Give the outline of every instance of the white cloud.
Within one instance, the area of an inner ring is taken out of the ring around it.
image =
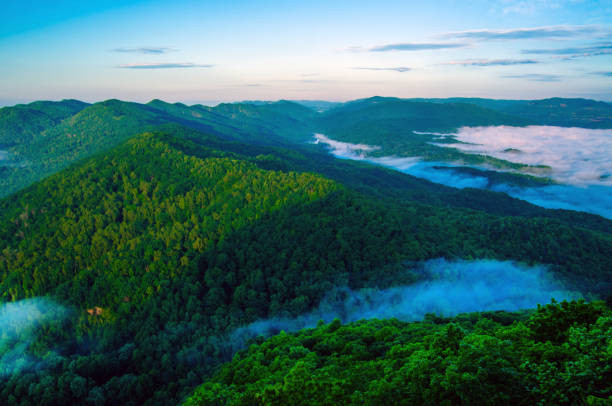
[[[546,165],[552,167],[552,177],[559,182],[577,185],[594,185],[601,184],[612,186],[612,130],[602,130],[545,126],[512,127],[508,126],[495,126],[491,127],[462,127],[456,136],[457,141],[465,142],[458,144],[443,144],[470,153],[481,153],[498,158],[530,165]],[[510,149],[517,149],[519,153],[515,151],[503,152]]]

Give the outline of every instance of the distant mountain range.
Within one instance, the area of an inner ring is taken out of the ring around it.
[[[0,109],[0,150],[8,151],[9,157],[0,168],[3,175],[0,181],[0,196],[4,196],[65,167],[75,161],[116,145],[132,135],[166,124],[177,124],[219,136],[226,139],[264,145],[286,145],[308,141],[314,132],[323,132],[342,140],[368,143],[383,146],[379,154],[415,155],[434,160],[464,159],[469,161],[477,158],[445,148],[431,146],[428,142],[430,137],[417,136],[413,131],[451,131],[461,126],[500,125],[546,125],[577,126],[591,128],[612,128],[612,104],[580,99],[550,99],[534,101],[517,101],[478,99],[406,99],[374,97],[340,104],[315,102],[251,102],[224,104],[213,107],[199,105],[189,106],[179,103],[171,104],[158,100],[143,104],[112,100],[91,104],[70,100],[58,102],[39,102]],[[487,164],[508,165],[489,158]]]

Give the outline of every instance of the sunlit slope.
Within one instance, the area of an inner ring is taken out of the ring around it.
[[[42,265],[49,271],[19,275],[24,280],[31,279],[34,285],[2,289],[6,299],[49,293],[73,278],[85,280],[84,275],[105,280],[100,287],[104,298],[84,288],[80,292],[108,304],[120,301],[119,292],[107,288],[115,284],[119,290],[140,281],[144,267],[153,266],[156,280],[163,278],[157,267],[173,272],[193,259],[194,254],[208,249],[224,235],[232,232],[272,210],[322,197],[338,187],[331,182],[314,175],[259,170],[255,164],[224,157],[226,153],[200,148],[198,159],[170,146],[168,139],[180,144],[180,140],[148,133],[135,138],[106,154],[50,178],[2,202],[3,224],[2,245],[16,249],[15,254],[24,249],[29,253],[23,262],[9,253],[3,258],[4,272],[32,265],[39,270]],[[129,260],[129,269],[121,269],[117,264]],[[54,247],[54,253],[43,247]]]
[[[266,144],[284,144],[289,139],[307,140],[311,133],[308,118],[317,113],[305,107],[291,102],[280,102],[258,106],[234,104],[222,105],[212,108],[199,105],[187,106],[179,103],[171,104],[156,100],[146,104],[109,100],[91,105],[71,100],[57,103],[49,102],[38,102],[25,106],[8,107],[0,110],[0,150],[7,149],[16,163],[10,166],[0,167],[3,175],[0,179],[0,197],[5,196],[66,167],[71,163],[113,147],[134,135],[163,125],[176,124],[192,128],[225,138],[244,142]]]
[[[206,139],[219,147],[252,156],[267,155],[266,168],[318,172],[350,187],[375,196],[391,196],[405,200],[412,200],[434,205],[467,207],[496,214],[532,217],[553,217],[568,223],[603,230],[610,230],[610,224],[600,218],[579,213],[545,210],[515,199],[510,199],[501,194],[475,190],[457,190],[368,165],[335,160],[319,149],[302,142],[310,138],[309,125],[319,125],[311,119],[319,114],[293,102],[223,104],[213,108],[199,105],[189,106],[180,103],[170,104],[156,99],[146,105],[110,100],[90,105],[75,101],[33,103],[25,107],[46,111],[48,115],[65,119],[51,122],[52,126],[38,133],[29,141],[11,147],[19,165],[0,167],[0,195],[6,195],[55,172],[79,160],[113,147],[133,135],[146,129],[164,127],[180,132],[182,137],[199,140],[202,133],[187,133],[175,126],[190,127],[228,140],[241,141],[235,144],[219,144],[220,139]],[[23,105],[1,111],[22,110]],[[64,117],[76,109],[77,113],[69,117]],[[278,146],[266,149],[265,144]]]
[[[518,405],[548,404],[563,405],[590,404],[608,404],[612,398],[610,338],[612,334],[612,313],[601,306],[581,303],[565,303],[543,306],[531,315],[501,312],[462,315],[452,319],[431,318],[420,323],[405,323],[395,320],[363,321],[343,326],[337,321],[293,334],[281,333],[238,354],[213,377],[195,391],[184,405],[380,405],[431,405],[450,404],[489,405],[509,404]]]

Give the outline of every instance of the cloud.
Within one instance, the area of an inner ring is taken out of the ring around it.
[[[402,72],[407,72],[411,70],[411,68],[407,67],[403,67],[399,66],[401,67],[355,67],[352,69],[360,70],[381,71],[391,71]]]
[[[405,270],[419,276],[420,281],[411,285],[396,286],[384,289],[372,288],[353,290],[345,287],[334,289],[328,292],[317,308],[312,311],[294,318],[284,317],[260,320],[235,330],[227,341],[232,343],[235,348],[240,348],[251,338],[262,335],[266,336],[277,334],[282,330],[289,332],[316,326],[319,320],[329,323],[336,317],[344,323],[352,322],[363,319],[380,319],[395,318],[406,321],[422,320],[425,315],[431,313],[443,316],[453,316],[460,313],[501,310],[512,311],[535,307],[539,304],[549,303],[552,298],[558,300],[582,298],[580,293],[566,290],[562,284],[556,281],[545,266],[528,267],[509,261],[482,260],[468,261],[450,261],[443,259],[434,259],[419,264],[413,269]]]
[[[602,76],[608,77],[612,77],[612,71],[608,71],[606,72],[592,72],[592,74]]]
[[[489,127],[465,127],[460,129],[456,136],[460,144],[444,144],[468,153],[481,154],[530,165],[544,165],[552,168],[551,177],[557,181],[581,186],[588,185],[602,185],[612,186],[612,162],[609,158],[612,154],[612,130],[597,129],[570,128],[551,126],[535,126],[521,127],[499,126]],[[507,151],[517,150],[521,153]]]
[[[451,65],[474,66],[507,66],[512,65],[535,64],[540,62],[533,59],[467,59],[469,60],[457,61],[453,61],[441,64],[444,65]]]
[[[177,51],[175,49],[166,47],[140,47],[138,48],[116,48],[112,51],[120,53],[127,53],[148,54],[165,54],[170,52]]]
[[[314,72],[312,73],[304,73],[299,76],[304,77],[308,77],[319,76],[320,74],[321,73]]]
[[[561,76],[552,74],[519,74],[515,75],[506,75],[500,76],[501,78],[518,79],[523,79],[531,81],[544,82],[556,82],[560,81]]]
[[[581,47],[572,47],[552,49],[532,49],[522,50],[522,54],[544,54],[557,56],[567,60],[576,58],[594,56],[612,54],[612,43],[605,43],[603,44],[599,44]]]
[[[572,3],[576,3],[576,0],[502,0],[503,7],[501,11],[505,14],[509,14],[514,13],[514,14],[533,15],[537,12],[549,9],[558,9]]]
[[[347,143],[330,139],[321,134],[316,134],[315,143],[326,144],[333,155],[340,158],[366,161],[394,169],[413,176],[456,188],[477,188],[501,192],[545,208],[575,210],[597,214],[612,220],[612,195],[609,190],[612,183],[612,166],[609,157],[612,152],[612,130],[599,130],[545,126],[516,127],[499,126],[495,127],[464,127],[455,136],[460,143],[434,144],[439,146],[459,149],[466,153],[490,155],[501,159],[533,165],[546,165],[551,168],[550,177],[564,184],[536,187],[522,187],[491,182],[483,171],[482,176],[459,171],[460,166],[441,162],[425,162],[419,157],[400,157],[396,156],[370,157],[369,153],[380,148],[372,145]],[[509,149],[521,151],[512,153]]]
[[[367,50],[370,52],[376,52],[399,51],[414,51],[431,50],[446,49],[459,48],[467,46],[469,44],[461,43],[398,43],[394,44],[389,44],[376,46]],[[356,48],[352,48],[352,50],[356,50]]]
[[[440,35],[440,38],[451,39],[462,39],[482,41],[498,41],[513,40],[536,39],[564,39],[591,34],[598,33],[600,29],[593,26],[541,26],[543,27],[520,28],[504,30],[482,29],[451,32]]]
[[[118,65],[117,68],[126,69],[163,69],[186,68],[210,68],[215,65],[209,64],[204,64],[182,63],[155,63],[153,64],[130,64]]]

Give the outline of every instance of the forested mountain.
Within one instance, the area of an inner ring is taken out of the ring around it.
[[[177,404],[234,355],[231,331],[262,318],[301,315],[318,306],[326,293],[335,288],[381,288],[414,282],[421,278],[411,265],[431,258],[512,260],[531,265],[546,265],[557,280],[589,297],[607,297],[612,291],[612,221],[585,213],[544,209],[499,193],[447,187],[365,163],[336,160],[319,146],[306,143],[314,131],[344,120],[342,131],[367,110],[393,128],[395,121],[419,123],[421,112],[450,126],[459,123],[499,123],[518,119],[476,106],[452,104],[445,120],[439,104],[372,99],[318,113],[293,102],[225,104],[213,107],[170,104],[157,100],[144,104],[111,100],[90,105],[74,101],[36,103],[0,110],[0,121],[7,131],[6,147],[16,165],[2,167],[0,211],[0,298],[27,316],[9,319],[0,311],[0,402],[4,404]],[[319,364],[330,366],[330,382],[336,382],[336,362],[346,365],[346,374],[359,374],[361,355],[369,372],[392,361],[380,357],[397,344],[438,357],[428,344],[453,327],[446,322],[459,324],[466,344],[486,328],[495,342],[511,337],[506,320],[519,320],[520,340],[505,352],[513,362],[528,353],[536,357],[547,348],[532,348],[528,315],[472,316],[462,319],[410,325],[392,321],[373,321],[345,327],[323,326],[288,339],[286,334],[248,352],[258,359],[275,345],[282,367],[265,382],[249,381],[248,400],[263,396],[265,385],[274,385],[274,397],[283,395],[278,386],[298,358],[292,348],[300,339],[305,349],[322,334],[327,344],[346,343],[346,359],[325,359],[335,352],[316,353]],[[587,338],[598,328],[606,332],[609,315],[603,307],[580,304],[562,311],[587,316],[588,322],[577,320]],[[238,399],[236,384],[233,378],[216,376],[193,400],[212,395]],[[578,362],[583,354],[602,357],[603,340],[554,362]],[[370,347],[370,331],[393,331],[378,338],[380,347]],[[439,369],[470,354],[447,353]],[[517,383],[535,372],[517,369]],[[583,381],[600,388],[600,377],[589,377]],[[547,373],[540,357],[534,370]],[[371,390],[367,396],[386,396],[384,391]],[[414,354],[409,351],[399,357],[401,363]],[[234,361],[221,371],[236,369]],[[605,387],[593,396],[605,395]],[[400,377],[383,376],[393,382]]]
[[[576,302],[542,306],[531,315],[500,312],[462,315],[452,319],[431,318],[420,323],[406,323],[395,320],[364,321],[342,326],[339,320],[294,334],[282,333],[240,353],[202,386],[186,401],[184,405],[383,405],[499,405],[503,404],[522,405],[546,404],[551,405],[605,405],[612,401],[612,354],[609,345],[612,335],[612,313],[600,305]]]
[[[367,152],[369,156],[393,156],[420,157],[426,161],[453,162],[510,170],[527,171],[531,167],[484,155],[468,154],[447,146],[449,140],[439,137],[439,133],[454,133],[462,126],[488,126],[503,125],[514,126],[541,125],[572,126],[590,128],[612,128],[612,104],[580,99],[551,99],[528,101],[453,98],[449,99],[406,99],[373,97],[345,103],[323,113],[319,120],[319,130],[334,140],[380,147],[376,150]]]
[[[409,100],[439,103],[467,103],[476,105],[500,112],[523,118],[535,124],[571,127],[596,128],[612,128],[612,104],[604,102],[585,99],[554,98],[538,100],[499,100],[476,98],[449,98],[447,99],[411,99]]]
[[[4,302],[47,295],[71,310],[69,316],[36,332],[27,351],[36,366],[24,365],[5,376],[1,394],[5,404],[59,404],[89,402],[166,404],[179,401],[223,360],[230,356],[232,349],[225,346],[223,336],[235,328],[262,317],[300,314],[314,307],[332,286],[362,287],[397,283],[405,262],[438,257],[514,259],[531,263],[549,263],[559,278],[584,291],[605,292],[610,276],[612,249],[609,234],[569,227],[554,219],[492,216],[481,212],[446,208],[371,197],[316,174],[275,170],[292,162],[272,158],[278,150],[270,149],[271,154],[250,154],[250,148],[261,151],[266,147],[243,147],[247,154],[236,151],[238,145],[196,131],[176,129],[143,134],[0,201],[0,281]]]
[[[472,104],[464,103],[451,103],[443,104],[414,101],[394,98],[374,97],[366,99],[356,100],[326,111],[322,117],[322,121],[326,129],[346,128],[354,124],[358,116],[363,121],[370,120],[375,121],[387,119],[402,120],[409,129],[420,131],[436,131],[443,132],[453,130],[460,126],[509,125],[525,125],[531,123],[526,120]]]
[[[0,109],[0,147],[6,148],[31,142],[45,130],[59,123],[64,119],[77,113],[89,104],[75,100],[64,100],[60,102],[39,101],[24,105],[17,105],[13,107],[5,107]]]
[[[76,101],[59,102],[61,109],[52,103],[47,114],[40,113],[49,103],[45,102],[38,107],[8,107],[0,110],[0,136],[16,164],[3,167],[3,176],[0,180],[0,196],[4,196],[65,167],[73,162],[117,145],[131,136],[163,124],[175,123],[231,139],[255,143],[282,144],[285,136],[290,138],[288,134],[300,134],[302,141],[311,134],[305,130],[305,118],[299,117],[299,112],[309,115],[316,114],[311,110],[293,103],[280,102],[265,106],[241,105],[219,105],[215,109],[198,105],[189,107],[180,103],[170,104],[155,99],[146,105],[115,100],[109,100],[88,106]],[[286,134],[282,133],[281,128],[289,129]]]
[[[116,145],[129,137],[162,124],[174,123],[229,139],[253,144],[294,146],[311,140],[313,132],[324,132],[333,138],[350,142],[362,142],[383,147],[375,155],[419,156],[426,160],[461,161],[472,164],[485,164],[493,167],[519,169],[525,166],[493,158],[462,153],[453,149],[431,145],[432,135],[417,133],[422,131],[439,132],[451,131],[461,126],[500,125],[526,125],[530,124],[611,128],[612,107],[607,103],[578,99],[551,99],[531,101],[513,101],[482,99],[405,99],[375,97],[346,103],[268,102],[251,102],[224,104],[213,107],[198,105],[189,106],[179,103],[172,104],[157,100],[144,104],[110,100],[89,105],[75,100],[66,100],[59,102],[37,102],[0,109],[0,151],[9,151],[9,161],[0,163],[0,197],[5,196],[64,168],[71,163]]]

